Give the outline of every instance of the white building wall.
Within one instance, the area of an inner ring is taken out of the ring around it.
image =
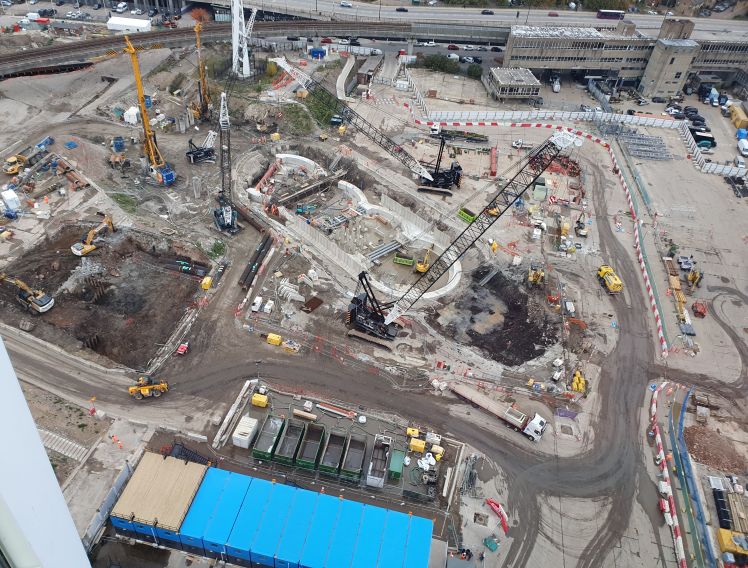
[[[89,568],[90,564],[49,461],[4,345],[0,338],[0,380],[2,392],[0,399],[0,455],[2,459],[0,467],[0,548],[13,568]]]

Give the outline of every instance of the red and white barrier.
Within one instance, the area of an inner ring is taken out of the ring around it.
[[[611,148],[609,146],[609,155],[625,192],[631,217],[634,222],[634,238],[635,246],[642,276],[649,299],[651,308],[656,324],[658,339],[660,344],[662,356],[667,358],[668,352],[668,346],[665,338],[662,320],[657,304],[647,268],[642,251],[640,237],[640,229],[638,220],[634,209],[632,197],[628,186],[621,169]]]
[[[676,556],[679,568],[687,568],[687,561],[681,532],[679,524],[676,506],[672,492],[672,486],[670,482],[667,459],[666,459],[660,431],[657,422],[657,406],[658,394],[668,383],[663,381],[652,394],[652,400],[650,408],[651,430],[654,434],[655,438],[656,452],[659,462],[659,466],[662,474],[662,483],[669,489],[667,492],[667,510],[662,510],[666,521],[671,520],[672,532]]]

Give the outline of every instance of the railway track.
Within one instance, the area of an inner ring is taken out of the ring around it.
[[[0,79],[23,74],[36,68],[76,63],[104,55],[115,55],[123,50],[124,44],[122,36],[111,36],[98,38],[62,45],[56,45],[1,55],[0,60]],[[351,34],[372,38],[403,37],[411,32],[411,24],[383,23],[352,23],[305,21],[285,21],[283,22],[256,22],[253,31],[254,36],[292,35],[305,36],[317,36]],[[130,38],[136,49],[147,49],[159,47],[176,47],[182,45],[191,45],[194,41],[194,31],[190,28],[173,29],[132,34]],[[231,30],[231,23],[212,23],[203,26],[202,37],[204,42],[230,40]]]

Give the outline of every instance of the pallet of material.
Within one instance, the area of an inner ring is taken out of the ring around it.
[[[669,276],[669,287],[674,291],[679,290],[677,291],[681,290],[680,278],[677,276],[671,276],[673,275]]]
[[[736,493],[727,493],[727,499],[729,506],[733,523],[733,527],[736,532],[748,533],[748,515],[747,517],[743,496]]]
[[[667,271],[670,276],[679,276],[679,272],[672,258],[666,256],[663,260]]]

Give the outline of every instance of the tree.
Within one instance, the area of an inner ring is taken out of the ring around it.
[[[190,16],[194,21],[203,23],[211,20],[211,14],[206,9],[197,7],[198,8],[193,8],[190,12]]]
[[[469,65],[466,72],[467,76],[476,80],[480,80],[482,73],[482,68],[480,64],[473,64]]]
[[[424,58],[424,67],[431,70],[454,74],[459,73],[459,63],[443,55],[429,55]]]

